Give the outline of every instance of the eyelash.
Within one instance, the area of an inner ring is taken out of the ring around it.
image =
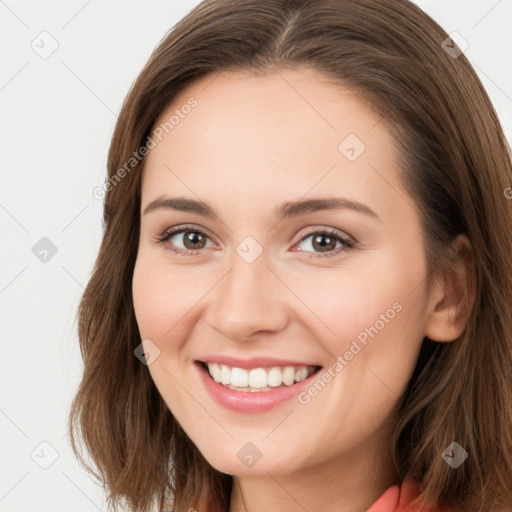
[[[356,245],[356,241],[350,237],[342,236],[339,231],[332,228],[328,228],[324,229],[312,231],[307,233],[303,233],[301,238],[298,243],[302,242],[306,239],[313,235],[325,235],[338,241],[344,246],[327,253],[317,253],[310,251],[299,250],[298,252],[304,252],[310,255],[307,257],[329,257],[337,255],[342,251],[346,252],[352,250]],[[202,236],[209,238],[207,234],[202,230],[190,225],[190,226],[185,225],[168,230],[156,237],[155,242],[160,244],[164,244],[176,234],[189,231],[200,234]],[[169,251],[186,256],[196,255],[200,249],[195,251],[172,247],[168,247]]]

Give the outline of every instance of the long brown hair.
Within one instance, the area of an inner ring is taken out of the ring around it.
[[[389,443],[400,480],[413,476],[424,484],[419,501],[429,506],[443,501],[457,511],[484,512],[512,508],[512,206],[506,192],[512,181],[512,163],[503,131],[492,104],[473,68],[439,25],[414,4],[406,0],[207,0],[198,5],[163,39],[132,86],[120,112],[108,156],[108,176],[104,212],[104,236],[92,276],[83,295],[78,314],[79,341],[84,362],[83,378],[69,414],[73,451],[106,488],[111,506],[126,502],[135,511],[146,511],[154,504],[176,511],[194,508],[216,512],[227,510],[233,478],[212,469],[173,417],[156,388],[146,367],[133,354],[140,341],[132,303],[131,284],[139,237],[141,173],[145,159],[125,165],[148,140],[157,118],[179,92],[198,79],[230,69],[264,73],[289,67],[309,66],[352,90],[378,113],[394,135],[403,183],[421,211],[429,275],[435,276],[450,242],[459,233],[465,233],[473,245],[476,270],[476,299],[464,334],[453,343],[436,343],[425,338],[410,384],[396,407],[397,420]],[[469,453],[467,460],[454,471],[442,458],[442,451],[455,440]],[[78,447],[81,440],[92,459],[92,465]]]

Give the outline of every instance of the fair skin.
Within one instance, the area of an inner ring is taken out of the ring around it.
[[[361,103],[353,93],[311,70],[302,68],[261,76],[230,72],[204,78],[180,93],[157,122],[165,121],[193,95],[199,103],[149,152],[142,180],[140,239],[133,279],[134,310],[142,339],[159,348],[159,356],[148,366],[153,380],[177,420],[209,463],[218,470],[235,476],[229,512],[321,510],[343,512],[365,512],[397,478],[383,450],[391,413],[410,380],[424,335],[441,342],[451,341],[462,333],[466,320],[456,286],[449,280],[435,286],[429,296],[426,287],[426,265],[420,219],[416,204],[400,184],[392,137],[381,119]],[[377,324],[377,332],[344,366],[306,405],[291,397],[270,410],[257,413],[231,410],[213,400],[199,376],[197,361],[207,354],[245,358],[260,356],[298,360],[323,367],[316,378],[348,351],[359,334]],[[311,211],[277,221],[273,211],[285,202],[324,197],[342,198],[368,206],[375,215],[347,208]],[[148,205],[162,196],[205,201],[219,214],[215,218],[162,206],[145,211]],[[337,147],[350,134],[355,134],[367,148],[352,162]],[[262,254],[249,264],[236,249],[249,235],[261,246]],[[249,441],[261,452],[261,458],[250,468],[236,455]],[[314,242],[327,229],[356,242],[349,250],[333,235],[323,235],[326,247]],[[154,239],[171,228],[191,225],[160,244]],[[466,265],[462,258],[455,268],[460,283],[466,279]],[[188,241],[186,232],[205,232],[201,240]],[[394,318],[376,323],[391,308]],[[172,252],[171,248],[193,251],[191,256]]]

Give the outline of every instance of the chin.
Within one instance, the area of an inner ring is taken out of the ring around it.
[[[274,445],[270,443],[253,443],[249,441],[239,442],[232,440],[212,450],[211,446],[203,450],[198,447],[203,456],[212,467],[221,473],[239,476],[257,476],[268,477],[268,474],[275,475],[289,474],[299,469],[302,461],[297,458],[300,447],[293,449],[289,447],[286,452]]]

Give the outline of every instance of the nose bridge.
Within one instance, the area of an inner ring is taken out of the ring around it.
[[[233,254],[230,263],[230,270],[218,286],[214,299],[210,307],[210,323],[212,327],[223,332],[224,336],[235,339],[246,337],[257,331],[269,331],[282,329],[286,321],[286,309],[282,298],[283,294],[279,292],[279,281],[268,267],[268,260],[263,252],[253,260],[254,252],[251,257],[246,257],[252,249],[242,243]]]

